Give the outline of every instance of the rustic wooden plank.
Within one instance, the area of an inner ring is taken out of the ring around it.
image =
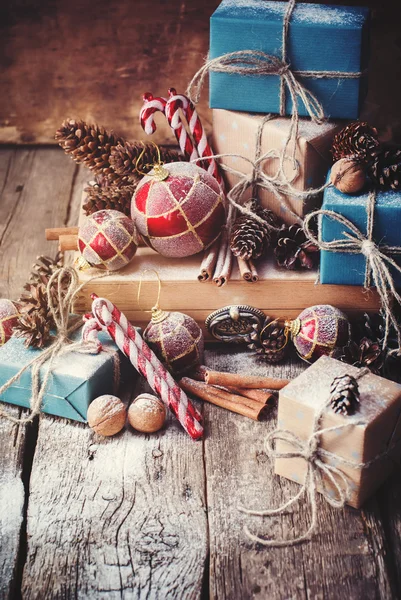
[[[209,0],[193,5],[182,0],[157,3],[154,9],[150,9],[147,0],[137,0],[134,11],[130,1],[117,3],[111,11],[108,0],[98,0],[95,11],[90,0],[75,2],[33,0],[28,6],[8,1],[2,8],[2,33],[5,50],[0,71],[0,87],[8,91],[0,99],[0,138],[1,142],[34,143],[54,143],[54,133],[66,117],[75,117],[98,122],[132,139],[143,139],[145,135],[137,121],[144,91],[151,91],[157,96],[166,95],[169,87],[174,86],[182,93],[208,51],[209,18],[220,0]],[[157,143],[172,142],[174,138],[164,118],[158,117],[158,133],[154,138]],[[205,92],[200,109],[204,123],[210,127],[210,119]]]
[[[44,221],[50,226],[65,220],[70,200],[70,188],[75,166],[67,161],[61,152],[48,149],[38,151],[23,149],[18,150],[2,149],[0,153],[0,297],[18,298],[30,268],[37,254],[51,251],[44,240],[43,231]],[[29,425],[28,431],[24,426],[17,427],[4,419],[0,419],[0,597],[5,599],[18,597],[25,547],[25,511],[26,493],[23,485],[29,487],[29,475],[38,424]],[[8,411],[15,417],[26,413],[14,407],[8,407]]]
[[[242,530],[244,524],[248,525],[251,531],[267,537],[290,536],[308,524],[308,512],[304,502],[290,514],[283,517],[264,518],[246,516],[236,510],[239,504],[257,509],[279,505],[300,489],[296,484],[274,475],[273,467],[264,449],[264,439],[268,432],[275,428],[276,413],[274,409],[265,423],[256,423],[213,406],[206,406],[205,419],[208,435],[205,444],[205,456],[210,544],[210,597],[215,598],[266,598],[270,600],[286,598],[348,598],[358,600],[362,598],[395,598],[396,587],[391,575],[387,554],[388,548],[376,501],[372,500],[361,513],[348,507],[343,511],[336,511],[319,498],[318,532],[312,543],[294,548],[270,549],[249,542]],[[267,372],[273,376],[294,377],[305,365],[295,360],[281,366],[259,367],[254,358],[240,350],[234,352],[219,348],[206,351],[208,364],[215,369],[236,370],[248,373]]]
[[[0,423],[0,578],[0,599],[14,598],[17,589],[18,567],[18,560],[20,549],[20,539],[23,520],[25,493],[22,478],[26,428],[14,425],[1,418]],[[26,177],[28,157],[27,152],[16,152],[10,149],[1,149],[0,154],[0,248],[6,233],[7,227],[13,213],[15,204],[21,192],[20,188]],[[15,418],[20,415],[21,411],[14,407],[10,407],[9,411]],[[12,281],[6,284],[12,286]],[[4,295],[2,288],[0,296]]]
[[[66,117],[78,117],[98,122],[133,140],[145,137],[138,123],[138,115],[144,92],[151,91],[156,95],[165,95],[171,86],[182,92],[207,55],[209,43],[209,18],[220,0],[156,2],[150,11],[148,0],[136,0],[134,12],[130,0],[120,2],[111,9],[108,0],[98,0],[95,11],[90,0],[66,3],[62,0],[32,0],[28,4],[10,1],[2,3],[0,17],[4,50],[1,56],[0,87],[8,92],[0,97],[0,141],[15,143],[54,143],[54,133]],[[370,105],[380,106],[373,118],[377,127],[400,138],[399,106],[401,99],[401,91],[394,78],[400,58],[398,24],[401,16],[399,3],[387,1],[385,5],[379,0],[354,0],[353,4],[368,5],[374,9],[369,94]],[[154,137],[157,143],[171,142],[173,138],[164,119],[157,117],[158,131]],[[209,132],[211,127],[211,114],[208,108],[207,90],[205,88],[199,107],[201,119]],[[337,4],[348,4],[349,0],[337,0]],[[321,0],[323,4],[333,0]]]
[[[202,442],[194,442],[186,435],[177,422],[170,418],[165,429],[150,436],[128,429],[114,438],[98,438],[86,427],[43,415],[41,420],[36,453],[32,471],[27,530],[29,543],[22,590],[24,598],[95,598],[176,599],[200,597],[208,548]]]
[[[24,149],[15,154],[15,162],[11,165],[8,181],[4,189],[2,197],[10,215],[3,223],[0,251],[0,279],[1,293],[3,297],[17,298],[25,282],[31,266],[38,254],[55,254],[58,242],[46,242],[43,228],[65,224],[69,210],[72,182],[77,166],[66,158],[63,152],[49,148],[28,151]]]
[[[0,598],[4,600],[14,598],[18,587],[18,560],[20,556],[20,544],[21,532],[24,525],[24,511],[25,493],[23,479],[23,465],[26,436],[26,428],[15,425],[4,419],[0,419],[0,443],[1,447],[0,458]],[[16,418],[21,414],[21,410],[10,406],[9,413]]]

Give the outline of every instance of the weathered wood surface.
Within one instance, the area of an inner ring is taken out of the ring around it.
[[[179,91],[184,92],[191,78],[201,65],[208,51],[209,19],[220,0],[176,0],[149,2],[145,0],[127,0],[111,3],[107,0],[98,0],[95,8],[91,0],[32,0],[28,3],[17,0],[4,0],[0,7],[0,27],[2,42],[0,57],[0,87],[4,92],[0,97],[0,143],[54,143],[54,133],[64,119],[70,117],[94,120],[131,139],[142,139],[145,135],[137,122],[143,92],[150,91],[157,96],[166,95],[169,87],[174,86]],[[373,10],[371,66],[369,78],[369,108],[381,108],[372,113],[372,120],[388,136],[394,135],[401,139],[399,67],[401,56],[399,33],[401,10],[399,0],[336,0],[337,4],[369,5]],[[154,138],[157,143],[171,142],[173,138],[163,116],[157,118],[158,131]],[[206,128],[210,132],[211,114],[207,106],[207,90],[204,90],[198,111]],[[322,4],[333,0],[320,0]]]
[[[29,542],[23,580],[23,598],[41,599],[54,598],[147,598],[162,599],[200,598],[208,548],[204,474],[201,442],[194,443],[171,418],[164,431],[150,436],[128,429],[112,439],[98,438],[87,428],[58,419],[42,417],[32,472],[27,531]]]
[[[262,442],[275,425],[274,408],[263,423],[256,423],[213,406],[205,406],[206,441],[193,443],[172,419],[162,433],[147,437],[128,430],[111,440],[98,439],[84,426],[44,415],[27,433],[0,421],[0,597],[8,600],[14,598],[143,598],[238,599],[338,598],[388,600],[401,596],[401,528],[399,471],[361,511],[331,509],[320,499],[317,537],[309,544],[290,549],[265,549],[248,541],[241,530],[244,524],[266,536],[291,535],[309,522],[306,505],[282,518],[263,519],[244,515],[236,511],[239,503],[256,508],[278,504],[298,490],[297,485],[275,476]],[[58,149],[0,150],[0,217],[0,296],[16,298],[37,254],[56,252],[57,242],[44,242],[44,227],[76,224],[85,172],[75,167]],[[248,353],[219,346],[207,350],[206,362],[215,368],[293,376],[305,366],[297,360],[283,366],[260,366]]]

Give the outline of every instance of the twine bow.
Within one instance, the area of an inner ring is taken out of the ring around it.
[[[378,291],[385,317],[385,335],[383,341],[383,348],[387,347],[390,326],[390,322],[396,333],[399,351],[401,344],[401,328],[394,313],[393,304],[395,299],[401,306],[401,297],[395,287],[390,267],[401,274],[401,268],[390,255],[401,255],[401,247],[375,243],[373,239],[374,214],[376,197],[376,193],[373,189],[369,194],[366,207],[367,217],[367,231],[364,235],[349,219],[331,210],[318,210],[306,215],[304,222],[304,229],[307,237],[321,249],[327,251],[354,254],[364,254],[366,261],[364,285],[365,289],[371,286],[372,280]],[[319,239],[311,229],[311,222],[315,217],[327,216],[347,228],[342,232],[343,238],[327,242]]]
[[[299,77],[308,77],[316,79],[357,79],[363,76],[363,72],[319,71],[298,71],[292,70],[288,58],[288,35],[290,22],[297,0],[289,0],[283,21],[282,35],[281,58],[258,50],[244,50],[231,52],[209,60],[195,74],[188,87],[187,94],[195,105],[199,100],[201,91],[208,71],[245,75],[269,76],[274,75],[280,77],[280,105],[279,112],[281,116],[285,116],[287,89],[292,101],[292,114],[289,132],[280,157],[280,167],[279,172],[282,179],[293,189],[284,172],[284,162],[289,144],[293,141],[292,158],[295,164],[296,141],[298,137],[299,119],[298,100],[302,101],[311,120],[319,124],[323,122],[325,116],[322,105],[316,96],[300,81]]]
[[[266,439],[266,451],[273,459],[286,458],[303,458],[307,464],[307,470],[304,482],[297,494],[277,508],[262,510],[256,510],[238,507],[240,511],[246,514],[256,516],[270,516],[284,514],[288,508],[300,501],[305,495],[311,509],[311,522],[307,531],[298,536],[291,539],[265,539],[251,533],[248,527],[244,527],[245,534],[253,541],[269,547],[278,547],[293,546],[311,539],[317,526],[317,495],[319,491],[330,505],[336,508],[343,508],[350,497],[350,486],[347,478],[337,464],[357,469],[366,468],[384,456],[387,452],[365,463],[356,463],[323,449],[320,444],[323,435],[331,432],[340,431],[347,428],[365,425],[363,421],[348,420],[343,424],[325,428],[320,427],[323,415],[330,402],[330,398],[321,405],[315,416],[311,435],[307,440],[303,440],[292,432],[285,429],[278,429],[270,433]],[[292,447],[288,450],[278,451],[273,444],[278,441],[285,442]],[[369,369],[365,368],[359,371],[357,378],[358,379],[369,373]],[[327,482],[331,484],[331,488],[327,487]]]
[[[1,408],[0,415],[17,424],[25,424],[33,421],[40,412],[42,403],[55,359],[70,352],[96,354],[98,350],[97,345],[90,341],[71,342],[70,335],[82,326],[81,318],[71,320],[71,314],[72,304],[75,297],[85,284],[78,285],[78,275],[73,267],[62,267],[55,271],[49,280],[46,291],[49,309],[55,323],[57,332],[51,345],[44,350],[22,368],[0,388],[0,396],[18,380],[24,372],[32,368],[31,376],[32,382],[30,407],[31,411],[28,416],[21,418],[16,418]],[[57,280],[57,304],[55,304],[52,286]],[[40,376],[40,369],[47,361],[47,368],[42,382]],[[65,279],[70,280],[66,288]]]

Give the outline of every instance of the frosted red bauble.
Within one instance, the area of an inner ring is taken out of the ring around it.
[[[166,312],[159,310],[154,313],[151,321],[146,328],[144,332],[144,338],[149,345],[158,357],[167,367],[173,374],[180,375],[189,371],[203,362],[203,358],[204,342],[202,330],[193,318],[180,312]]]
[[[218,237],[225,222],[225,212],[222,192],[220,186],[213,176],[203,169],[191,163],[177,162],[162,166],[169,174],[163,181],[152,175],[153,171],[142,179],[137,188],[133,197],[131,207],[131,215],[139,232],[148,244],[159,253],[168,257],[185,257],[198,253],[212,244]]]
[[[19,313],[13,302],[8,299],[0,299],[0,346],[6,343],[10,338],[12,336],[13,330],[18,321],[18,317]]]
[[[339,349],[347,345],[350,339],[351,333],[349,320],[343,312],[336,308],[330,305],[317,305],[308,308],[301,312],[297,319],[291,322],[290,326],[293,342],[300,357],[309,362],[313,362],[323,355],[331,356],[337,353]]]
[[[100,210],[87,217],[80,227],[78,235],[78,248],[82,256],[89,265],[107,269],[112,271],[120,269],[129,263],[135,254],[137,249],[135,224],[131,219],[119,211],[111,210]]]

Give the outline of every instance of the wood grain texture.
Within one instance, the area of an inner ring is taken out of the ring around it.
[[[1,149],[0,155],[0,297],[17,299],[29,273],[31,265],[39,253],[55,254],[56,246],[45,241],[43,233],[44,222],[51,226],[61,222],[65,223],[69,211],[71,187],[76,167],[65,158],[62,152],[56,152],[52,149],[32,150],[21,150]],[[25,426],[16,426],[1,418],[0,426],[0,598],[15,598],[19,591],[20,571],[24,553],[25,510],[26,492],[24,484],[29,488],[29,474],[37,428],[37,423],[30,425],[28,438]],[[7,407],[14,418],[27,413],[13,407]]]
[[[156,0],[150,6],[147,0],[136,0],[134,11],[130,0],[115,3],[99,0],[94,11],[91,0],[31,0],[27,3],[21,0],[3,0],[0,9],[0,27],[2,39],[2,50],[0,54],[0,87],[8,92],[0,96],[0,143],[54,143],[54,133],[66,117],[73,117],[95,121],[131,139],[142,139],[145,135],[137,122],[144,92],[151,91],[155,96],[165,95],[171,85],[182,93],[207,54],[209,45],[209,19],[220,0],[171,0],[167,2]],[[401,137],[401,123],[398,109],[401,99],[401,89],[399,84],[401,49],[398,30],[401,12],[398,0],[353,0],[352,4],[369,5],[373,10],[371,65],[369,79],[368,113],[385,136]],[[158,143],[172,142],[173,138],[165,121],[160,115],[157,119],[158,130],[153,138]],[[211,128],[211,113],[208,108],[208,94],[205,88],[198,109],[208,133]],[[337,0],[337,4],[349,4],[350,0]]]
[[[25,599],[70,598],[95,598],[176,599],[200,597],[208,547],[202,444],[192,441],[173,418],[168,420],[166,429],[150,436],[129,430],[111,439],[97,437],[86,427],[43,416],[40,423],[39,435],[31,479],[31,489],[28,513],[28,554],[24,572],[22,593]]]
[[[391,582],[391,573],[387,563],[387,545],[376,501],[371,501],[361,513],[350,508],[339,511],[332,508],[320,497],[318,503],[319,516],[317,534],[311,543],[293,548],[278,548],[268,549],[249,541],[242,529],[246,523],[251,531],[266,537],[291,537],[306,529],[310,517],[305,501],[284,516],[266,518],[246,516],[237,510],[238,505],[259,509],[278,506],[299,490],[299,486],[274,475],[273,466],[264,449],[264,440],[268,432],[275,428],[276,415],[274,409],[265,423],[259,424],[209,405],[205,409],[205,417],[208,434],[205,444],[205,456],[210,544],[210,598],[266,598],[270,600],[288,598],[349,598],[355,600],[363,598],[395,598],[396,589]],[[207,362],[210,367],[249,373],[264,372],[254,359],[240,351],[234,352],[216,348],[207,352]],[[263,367],[271,376],[294,377],[306,365],[295,359],[285,365]]]

